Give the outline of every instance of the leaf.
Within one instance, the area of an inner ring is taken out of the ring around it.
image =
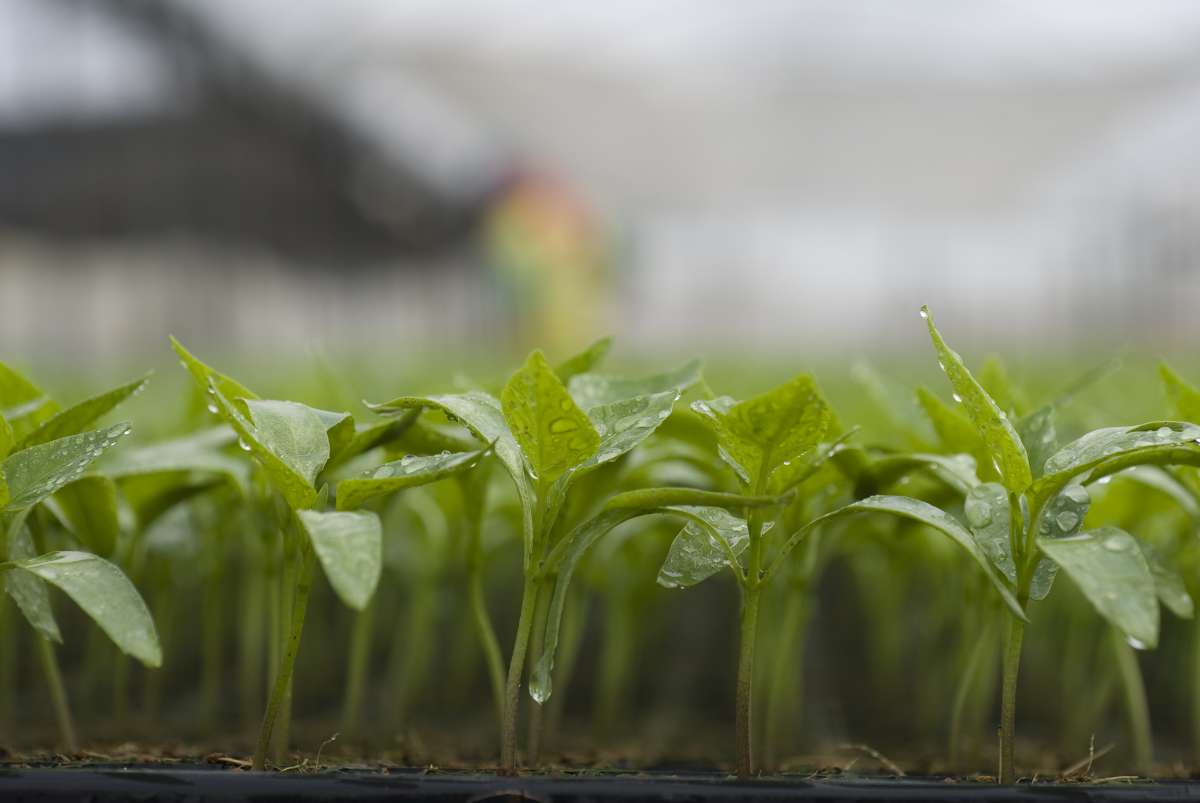
[[[893,426],[904,434],[911,448],[925,450],[934,441],[935,433],[927,416],[923,414],[912,391],[909,387],[879,373],[868,362],[860,361],[851,366],[850,378],[863,388],[874,404]]]
[[[48,443],[36,445],[10,455],[0,466],[0,472],[4,477],[9,489],[9,500],[4,509],[10,512],[31,507],[69,483],[81,477],[93,461],[130,431],[129,423],[120,423],[108,428],[69,436]]]
[[[13,561],[11,565],[58,587],[76,602],[83,611],[93,618],[119,649],[136,658],[148,667],[155,668],[161,666],[162,652],[152,618],[141,597],[130,581],[116,566],[92,554],[76,551],[58,551],[32,558]]]
[[[979,435],[970,419],[957,409],[948,405],[941,398],[925,387],[919,386],[916,390],[918,402],[933,426],[942,447],[945,451],[975,454],[982,452],[985,448]]]
[[[1066,445],[1046,460],[1044,474],[1027,490],[1031,511],[1035,512],[1076,476],[1091,471],[1087,483],[1135,465],[1154,464],[1197,464],[1200,460],[1196,439],[1200,437],[1200,426],[1181,422],[1154,422],[1131,428],[1113,427],[1095,430]]]
[[[474,468],[491,450],[489,446],[476,451],[421,456],[413,454],[366,471],[361,477],[345,479],[338,483],[336,490],[338,510],[350,510],[358,508],[370,498],[437,481]]]
[[[1181,419],[1192,422],[1200,423],[1200,391],[1180,377],[1166,362],[1159,362],[1159,372],[1169,397],[1173,404],[1177,414]]]
[[[111,458],[104,461],[101,467],[106,476],[118,479],[157,474],[194,472],[225,476],[236,483],[245,484],[249,478],[246,463],[227,454],[222,450],[236,442],[237,436],[230,427],[222,425],[202,430],[190,435],[132,449],[125,449],[111,453]]]
[[[3,460],[10,453],[15,442],[15,436],[11,426],[4,417],[0,417],[0,460]],[[0,500],[1,505],[4,500]]]
[[[53,498],[71,530],[88,551],[103,556],[111,556],[115,550],[120,531],[117,507],[117,495],[115,483],[107,477],[99,475],[87,475],[62,487]]]
[[[346,450],[354,440],[356,433],[354,418],[350,413],[342,411],[330,411],[312,407],[302,404],[315,414],[325,427],[330,457],[326,462],[327,465],[335,456],[340,457],[342,452]]]
[[[867,459],[865,463],[854,459],[847,462],[839,459],[843,453],[848,453],[857,450],[845,449],[834,456],[835,464],[856,483],[855,496],[870,496],[893,485],[904,477],[917,471],[926,470],[957,492],[964,495],[973,487],[979,484],[974,458],[967,454],[940,455],[936,454],[912,453],[890,454]]]
[[[372,449],[397,441],[414,426],[420,414],[420,410],[411,410],[405,415],[395,419],[378,421],[363,425],[356,426],[352,436],[346,444],[338,449],[331,448],[331,459],[326,465],[326,471]],[[331,433],[331,443],[334,436]]]
[[[310,510],[298,510],[297,515],[332,586],[339,597],[347,606],[360,611],[366,607],[377,586],[382,566],[381,544],[382,538],[379,518],[372,512],[321,512]]]
[[[822,467],[839,453],[847,448],[845,442],[857,433],[857,427],[844,433],[832,442],[821,444],[809,454],[809,459],[785,460],[772,475],[769,490],[773,494],[782,494],[796,487],[816,474]]]
[[[1040,549],[1067,573],[1098,612],[1143,647],[1155,647],[1158,641],[1159,612],[1154,579],[1136,540],[1129,534],[1115,527],[1103,527],[1066,538],[1038,538],[1037,542]]]
[[[1079,532],[1086,518],[1091,502],[1089,492],[1081,484],[1069,484],[1052,499],[1040,516],[1037,535],[1043,538],[1059,538],[1070,537]],[[1054,561],[1044,558],[1038,561],[1030,587],[1030,597],[1035,600],[1044,599],[1051,590],[1058,568]]]
[[[42,423],[59,411],[59,406],[40,389],[22,375],[4,363],[0,362],[0,416],[6,419],[14,434],[14,439],[18,441]]]
[[[1038,478],[1043,475],[1046,460],[1059,449],[1055,422],[1056,408],[1052,405],[1045,405],[1019,421],[1017,426],[1018,432],[1027,452],[1033,477]]]
[[[950,380],[957,398],[961,399],[965,411],[984,443],[1006,488],[1015,493],[1022,493],[1033,480],[1025,448],[1007,416],[971,374],[958,354],[950,349],[936,328],[927,307],[922,307],[921,313],[926,322],[941,368]]]
[[[735,404],[724,411],[722,404],[699,400],[691,406],[695,411],[707,417],[728,460],[750,488],[768,482],[771,474],[785,462],[796,459],[818,445],[832,421],[832,412],[820,393],[814,380],[809,375],[799,375],[788,382],[758,396]]]
[[[565,384],[574,376],[591,371],[603,360],[610,350],[612,345],[612,337],[606,336],[595,341],[583,351],[573,356],[556,367],[555,371],[561,381]]]
[[[975,539],[995,567],[1014,585],[1017,580],[1017,574],[1012,552],[1011,531],[1011,511],[1008,491],[998,483],[985,483],[969,489],[964,501],[964,515]]]
[[[577,406],[551,368],[540,351],[534,351],[523,366],[510,378],[500,397],[504,416],[516,440],[520,445],[536,481],[547,488],[563,474],[595,454],[600,442],[599,435],[585,413]]]
[[[1189,619],[1193,618],[1195,610],[1194,603],[1180,574],[1162,562],[1151,548],[1140,541],[1138,545],[1146,561],[1154,580],[1155,592],[1160,602],[1178,617]]]
[[[1021,414],[1022,408],[1018,394],[1003,362],[997,355],[993,354],[987,356],[980,365],[979,376],[979,383],[1000,408],[1010,414]]]
[[[673,370],[640,378],[633,378],[590,373],[581,373],[571,378],[568,384],[569,393],[582,410],[589,410],[594,407],[640,396],[652,395],[670,391],[682,393],[700,381],[702,361],[692,360]]]
[[[686,509],[702,521],[689,521],[673,540],[657,577],[657,583],[666,588],[686,588],[696,585],[725,568],[737,568],[731,564],[731,557],[741,556],[749,545],[748,527],[746,521],[721,508],[705,507],[692,507]]]
[[[62,644],[62,636],[54,616],[48,590],[42,581],[36,577],[22,572],[7,572],[4,576],[4,587],[30,625],[41,634],[52,641]],[[25,526],[25,515],[19,512],[10,523],[7,535],[7,556],[10,561],[30,559],[37,555],[31,536]]]
[[[308,485],[315,487],[317,476],[330,457],[330,446],[327,428],[329,424],[314,409],[295,402],[247,399],[246,403],[254,426],[254,438],[264,447],[277,457],[293,472],[304,479]]]
[[[210,387],[215,387],[217,391],[227,399],[259,399],[258,395],[232,378],[213,369],[191,354],[178,340],[171,336],[170,340],[172,347],[181,359],[181,364],[192,376],[200,391],[207,393]]]
[[[149,381],[149,374],[138,379],[88,399],[58,412],[27,434],[17,446],[18,450],[44,443],[81,432],[127,399],[141,392]]]

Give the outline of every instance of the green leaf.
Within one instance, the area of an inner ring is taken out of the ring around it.
[[[691,407],[709,420],[724,456],[750,488],[768,482],[772,473],[786,462],[797,459],[818,445],[832,421],[832,413],[811,376],[799,375],[788,382],[756,397],[737,403],[725,410],[723,404],[710,401],[696,401]]]
[[[692,507],[686,509],[702,521],[688,521],[673,540],[657,577],[657,583],[666,588],[687,588],[704,581],[724,568],[738,569],[730,560],[741,555],[749,545],[748,527],[746,521],[721,508],[705,507]]]
[[[13,431],[14,439],[18,441],[42,423],[59,411],[59,405],[51,399],[40,389],[22,375],[4,363],[0,362],[0,417],[5,418]]]
[[[1194,603],[1180,574],[1165,564],[1148,545],[1139,542],[1139,546],[1147,563],[1154,581],[1156,595],[1161,603],[1178,617],[1189,619],[1193,618],[1195,612]]]
[[[176,339],[172,336],[170,340],[172,347],[179,357],[183,366],[192,376],[197,386],[202,392],[207,393],[210,387],[215,387],[217,391],[227,399],[258,399],[258,395],[234,379],[211,368],[193,355]]]
[[[1042,538],[1062,538],[1074,536],[1081,530],[1091,504],[1090,494],[1081,484],[1072,483],[1068,485],[1050,501],[1040,518],[1037,535]],[[1055,562],[1044,557],[1036,565],[1030,588],[1030,597],[1035,600],[1042,600],[1050,593],[1058,568]]]
[[[828,462],[847,447],[844,443],[858,432],[856,428],[844,433],[832,442],[821,444],[810,453],[810,458],[785,461],[771,476],[769,492],[776,495],[785,493],[811,478]]]
[[[326,461],[327,465],[335,456],[339,458],[355,439],[356,429],[353,416],[347,412],[330,411],[303,405],[313,412],[321,421],[326,430],[330,459]]]
[[[971,421],[961,412],[945,403],[942,399],[927,388],[919,386],[916,391],[918,402],[933,426],[943,449],[950,452],[980,454],[985,448],[979,435]]]
[[[605,357],[611,349],[612,343],[612,338],[606,336],[595,341],[584,350],[560,364],[555,370],[561,382],[566,383],[574,376],[592,371]]]
[[[36,577],[22,572],[6,572],[4,576],[5,591],[12,597],[18,608],[32,627],[41,634],[52,641],[62,644],[62,636],[54,616],[48,590],[42,581]],[[25,513],[18,513],[10,523],[6,536],[8,561],[14,561],[35,558],[36,550],[31,536],[25,525]]]
[[[372,449],[392,443],[398,440],[411,430],[420,414],[420,410],[411,410],[405,415],[395,419],[386,419],[368,424],[355,426],[352,436],[344,446],[334,449],[332,443],[335,436],[331,432],[331,459],[326,465],[326,471]]]
[[[1025,448],[1008,417],[971,374],[958,354],[950,349],[936,328],[927,307],[922,307],[921,314],[925,319],[940,365],[952,384],[956,397],[961,400],[965,411],[985,444],[1005,487],[1016,493],[1022,493],[1032,482],[1031,470]]]
[[[0,417],[0,460],[4,459],[10,453],[15,442],[15,436],[11,426],[4,417]],[[1,505],[4,500],[0,500]]]
[[[91,463],[102,453],[116,444],[120,438],[130,432],[129,423],[120,423],[108,428],[69,436],[12,453],[0,466],[0,472],[7,483],[10,497],[4,510],[13,511],[31,507],[83,475]]]
[[[609,462],[629,452],[653,433],[670,415],[679,395],[678,390],[669,390],[664,392],[634,397],[595,406],[588,410],[587,415],[599,436],[599,444],[595,453],[583,463],[582,467],[590,467]]]
[[[141,597],[130,581],[116,566],[92,554],[76,551],[58,551],[32,558],[14,561],[12,565],[60,588],[101,627],[118,648],[152,668],[160,666],[162,659],[161,649],[153,621]]]
[[[1129,534],[1115,527],[1102,527],[1066,538],[1039,538],[1037,542],[1040,549],[1060,566],[1075,583],[1097,611],[1142,647],[1149,648],[1158,645],[1159,612],[1154,579],[1136,540]]]
[[[980,366],[978,379],[980,384],[1001,409],[1011,414],[1022,414],[1022,406],[1019,400],[1019,396],[1003,362],[997,355],[987,355]]]
[[[245,462],[226,454],[223,450],[234,443],[238,437],[229,426],[219,425],[188,435],[132,449],[125,449],[111,453],[111,457],[102,463],[101,468],[106,475],[118,480],[147,475],[173,473],[197,473],[226,476],[233,482],[243,485],[248,481],[248,470]]]
[[[861,386],[881,413],[886,417],[894,429],[900,430],[912,449],[927,450],[936,437],[927,416],[923,414],[911,388],[879,373],[868,362],[860,361],[854,364],[850,371],[851,379]]]
[[[1013,559],[1011,537],[1011,511],[1008,491],[998,483],[984,483],[969,489],[964,501],[964,515],[972,533],[982,549],[992,563],[1014,585],[1017,579],[1016,567]]]
[[[1187,421],[1200,423],[1200,391],[1182,378],[1165,362],[1159,362],[1159,372],[1169,397],[1179,417]]]
[[[473,468],[492,450],[489,446],[476,451],[431,455],[409,455],[367,471],[360,477],[350,478],[341,481],[336,488],[338,510],[351,510],[361,507],[364,502],[376,496],[393,493],[404,489],[437,481]]]
[[[504,416],[516,440],[520,445],[536,481],[547,488],[564,473],[582,463],[595,453],[600,443],[599,435],[585,413],[580,410],[539,351],[534,351],[521,369],[514,373],[502,392],[501,400]]]
[[[682,393],[700,381],[702,361],[692,360],[673,370],[640,378],[633,378],[590,373],[581,373],[571,378],[568,384],[570,395],[582,410],[589,410],[594,407],[640,396],[646,396],[672,391]]]
[[[27,434],[17,446],[18,450],[44,443],[81,432],[127,399],[141,392],[149,380],[149,374],[138,379],[88,399],[58,412]]]
[[[1040,478],[1044,472],[1044,466],[1048,458],[1058,450],[1058,441],[1055,421],[1056,409],[1053,405],[1046,405],[1018,421],[1017,429],[1028,455],[1033,478]]]
[[[372,512],[321,512],[310,510],[298,510],[297,515],[335,592],[346,605],[356,610],[364,610],[377,586],[382,566],[381,544],[382,538],[379,518]]]
[[[87,475],[62,487],[52,498],[72,531],[88,551],[103,556],[111,556],[115,550],[120,531],[117,506],[117,495],[115,483],[107,477],[99,475]]]

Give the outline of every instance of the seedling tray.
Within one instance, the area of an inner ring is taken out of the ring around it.
[[[480,773],[423,772],[418,770],[360,771],[332,771],[305,774],[263,773],[196,767],[140,767],[135,765],[79,768],[11,768],[0,770],[0,799],[11,801],[212,801],[439,801],[445,803],[518,800],[570,803],[635,800],[710,803],[725,801],[972,801],[1200,801],[1200,783],[1181,781],[1095,784],[1042,782],[1003,786],[967,780],[852,777],[821,778],[791,777],[739,781],[726,775],[649,773],[598,775],[533,774],[509,777]]]

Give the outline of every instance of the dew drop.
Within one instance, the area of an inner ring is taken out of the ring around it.
[[[968,498],[965,503],[964,507],[964,511],[969,524],[975,529],[985,527],[992,522],[993,514],[990,504],[982,500],[974,498]]]
[[[1105,549],[1115,552],[1122,552],[1127,550],[1130,544],[1125,538],[1117,535],[1112,535],[1104,541],[1103,545]]]
[[[252,450],[250,446],[242,437],[238,437],[238,443],[239,447],[244,451],[248,452]]]
[[[208,403],[207,408],[208,412],[212,414],[218,414],[218,407],[213,403]]]
[[[1069,510],[1065,510],[1058,513],[1055,517],[1055,522],[1060,530],[1064,532],[1069,532],[1077,526],[1079,522],[1079,516],[1074,512]]]
[[[920,311],[920,317],[923,319],[928,319],[928,311],[924,308],[923,307]]]
[[[561,434],[573,431],[578,428],[577,422],[569,418],[562,417],[551,421],[549,428],[550,432],[557,434]]]
[[[953,400],[957,403],[962,403],[962,396],[957,393],[953,393],[952,396]]]
[[[1147,644],[1132,636],[1126,635],[1126,641],[1129,646],[1136,650],[1145,650],[1149,648]]]
[[[1084,504],[1089,502],[1090,498],[1087,490],[1080,485],[1077,484],[1068,486],[1062,493],[1068,500],[1077,504]]]

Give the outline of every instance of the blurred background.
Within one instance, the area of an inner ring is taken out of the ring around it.
[[[565,352],[602,333],[615,333],[623,351],[838,355],[926,348],[915,309],[928,302],[957,345],[1022,350],[1049,336],[1060,350],[1154,343],[1157,350],[1185,346],[1200,333],[1200,158],[1200,5],[1186,0],[1123,3],[921,1],[904,5],[834,0],[534,2],[348,0],[297,4],[275,0],[0,0],[0,349],[7,360],[164,357],[168,331],[197,348],[263,355],[281,349],[514,352],[535,343]]]

